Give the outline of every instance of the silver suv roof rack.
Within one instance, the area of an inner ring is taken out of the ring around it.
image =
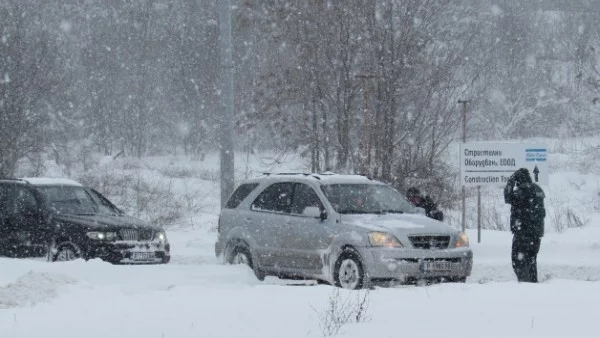
[[[28,184],[30,184],[31,183],[23,179],[17,178],[0,178],[0,181],[13,181],[22,182]]]
[[[302,175],[306,177],[312,177],[319,180],[322,178],[319,176],[327,176],[336,175],[336,173],[329,171],[326,172],[322,173],[316,173],[296,172],[284,172],[278,173],[264,172],[261,174],[265,176],[278,175]]]
[[[325,171],[327,172],[320,173],[316,173],[294,172],[287,172],[277,173],[265,172],[261,173],[265,176],[278,175],[302,175],[306,177],[312,177],[318,180],[322,180],[320,176],[330,176],[337,175],[336,173],[329,171]],[[356,174],[354,175],[362,176],[368,179],[369,180],[373,180],[373,179],[370,175],[366,175]]]
[[[274,175],[302,175],[306,176],[311,175],[310,173],[292,172],[275,173],[267,172],[263,172],[262,174],[267,176]]]

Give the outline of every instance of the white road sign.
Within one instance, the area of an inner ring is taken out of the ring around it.
[[[479,142],[461,144],[460,157],[461,185],[470,186],[504,186],[511,175],[519,168],[527,168],[533,181],[541,185],[547,185],[549,181],[549,174],[547,160],[547,149],[545,145],[535,144],[507,143],[495,143]]]

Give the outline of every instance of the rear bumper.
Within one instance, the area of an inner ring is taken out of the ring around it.
[[[90,243],[84,248],[82,248],[83,254],[88,259],[99,258],[105,261],[115,264],[164,264],[170,262],[170,244],[167,242],[161,242],[155,241],[149,242],[119,241],[121,242],[99,243]]]
[[[363,248],[362,254],[366,271],[370,279],[381,279],[407,281],[418,279],[443,278],[452,279],[466,278],[471,274],[473,258],[473,254],[471,250],[467,248],[463,248],[442,250],[390,249],[372,248]],[[431,262],[442,263],[437,266],[432,266]]]

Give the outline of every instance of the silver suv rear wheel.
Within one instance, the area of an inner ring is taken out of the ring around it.
[[[251,266],[249,257],[248,257],[246,253],[242,252],[238,252],[233,256],[232,260],[232,264],[245,264]]]
[[[229,252],[227,262],[230,264],[244,264],[249,266],[254,272],[258,280],[263,281],[265,277],[264,272],[260,271],[255,265],[252,257],[250,251],[246,245],[239,243],[231,246],[233,248]]]

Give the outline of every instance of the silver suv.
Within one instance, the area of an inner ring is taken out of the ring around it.
[[[218,227],[218,239],[215,246],[216,255],[228,264],[249,264],[260,281],[268,274],[284,278],[312,279],[344,288],[359,289],[376,282],[414,282],[425,280],[464,282],[471,272],[473,255],[466,235],[441,222],[426,217],[420,208],[413,207],[402,194],[387,184],[358,175],[318,174],[265,174],[260,177],[244,180],[236,189],[221,212]]]

